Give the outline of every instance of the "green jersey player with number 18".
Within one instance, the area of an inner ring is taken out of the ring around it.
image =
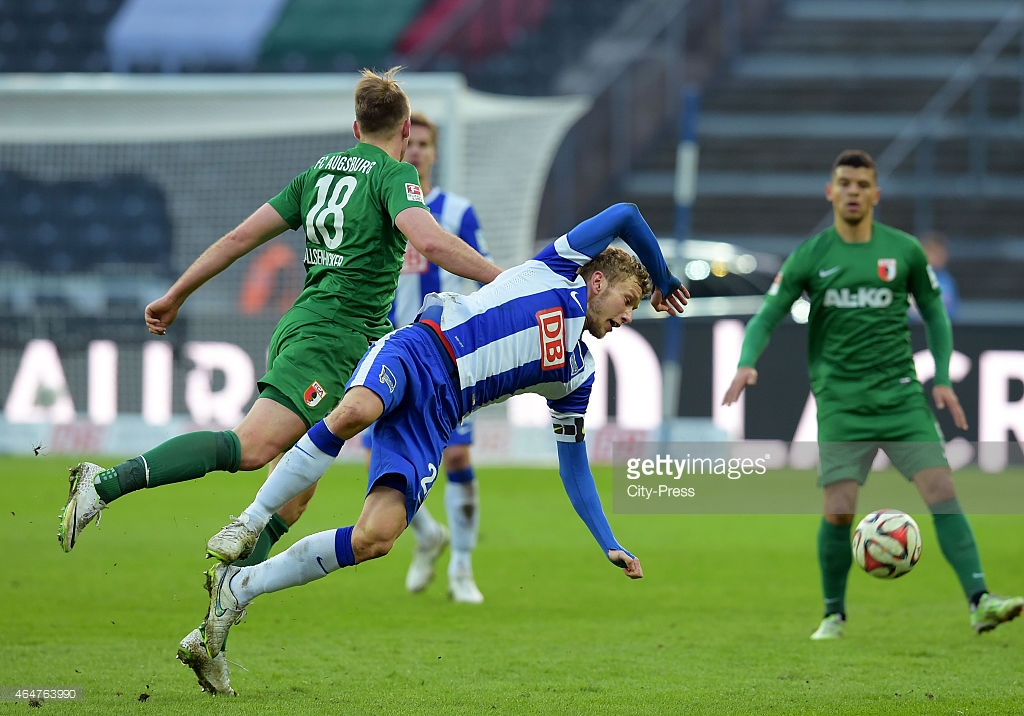
[[[340,400],[350,374],[370,343],[392,329],[387,317],[400,272],[406,239],[421,253],[453,273],[487,284],[501,271],[454,235],[443,230],[425,207],[415,167],[401,162],[410,139],[410,102],[395,78],[398,67],[380,75],[365,69],[356,87],[354,133],[359,142],[351,151],[325,156],[229,233],[210,246],[161,297],[146,307],[146,321],[150,332],[163,336],[189,295],[242,256],[288,229],[302,227],[306,237],[306,281],[301,295],[277,326],[270,344],[267,373],[259,382],[260,396],[235,430],[194,432],[177,437],[108,470],[83,462],[71,470],[69,498],[60,516],[59,543],[69,553],[83,529],[111,502],[134,490],[200,478],[214,470],[254,470],[273,462]],[[300,516],[312,494],[311,490],[292,501],[273,518],[249,563],[266,558],[274,541]]]
[[[876,452],[882,448],[905,478],[912,480],[932,513],[941,551],[956,572],[970,607],[972,627],[980,634],[1018,616],[1024,608],[1024,598],[1000,598],[988,593],[973,533],[958,501],[939,428],[915,372],[907,320],[908,300],[912,295],[921,312],[935,363],[933,398],[938,408],[948,408],[958,429],[967,429],[966,417],[951,386],[948,368],[952,350],[952,332],[936,279],[916,238],[873,220],[873,209],[880,199],[875,162],[863,151],[847,150],[835,160],[825,195],[833,205],[834,225],[800,245],[785,262],[759,311],[747,325],[738,370],[722,402],[727,405],[737,400],[746,386],[756,384],[755,362],[768,343],[770,334],[804,291],[810,298],[808,361],[811,386],[817,405],[819,456],[819,484],[824,490],[824,516],[817,535],[826,615],[812,639],[835,639],[844,633],[846,580],[852,561],[850,537],[859,486],[865,482]]]

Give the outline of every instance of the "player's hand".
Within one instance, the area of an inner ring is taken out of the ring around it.
[[[638,558],[630,556],[622,550],[608,550],[608,556],[611,561],[618,566],[622,567],[625,575],[632,579],[639,579],[643,577],[643,571]]]
[[[933,386],[933,399],[938,409],[948,409],[956,427],[962,430],[966,430],[968,425],[965,413],[960,403],[958,398],[952,388],[948,386]]]
[[[661,290],[656,288],[653,293],[650,300],[654,309],[661,312],[666,312],[673,316],[682,314],[690,296],[688,289],[684,286],[680,285],[677,289],[672,292],[667,298],[663,296]]]
[[[168,326],[172,324],[176,318],[180,305],[166,295],[148,304],[145,310],[145,319],[149,332],[158,335],[165,335]]]
[[[723,405],[730,405],[736,402],[739,398],[746,386],[756,384],[758,376],[757,370],[751,367],[741,367],[737,371],[729,387],[726,392],[722,402]]]

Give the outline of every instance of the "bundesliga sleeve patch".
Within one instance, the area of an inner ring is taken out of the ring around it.
[[[419,184],[407,183],[405,184],[407,195],[407,199],[410,201],[415,201],[424,204],[422,189]]]
[[[585,440],[584,421],[584,417],[569,417],[565,418],[553,418],[553,426],[556,442],[562,442],[571,443],[582,442]]]

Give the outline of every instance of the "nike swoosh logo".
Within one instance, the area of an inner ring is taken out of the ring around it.
[[[218,617],[222,617],[226,613],[226,609],[222,608],[220,598],[224,583],[224,579],[227,574],[227,570],[225,570],[217,589],[217,595],[215,603],[215,615]]]
[[[820,278],[826,278],[841,270],[842,266],[836,266],[832,268],[825,270],[819,270],[818,273]]]
[[[580,308],[581,310],[585,311],[585,310],[582,306],[582,305],[577,296],[577,292],[573,290],[570,294],[570,295]]]
[[[322,559],[319,555],[318,557],[317,555],[316,560],[318,564],[326,576],[328,572],[324,566]]]

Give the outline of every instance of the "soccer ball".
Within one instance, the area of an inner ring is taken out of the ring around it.
[[[897,578],[909,572],[918,562],[921,552],[921,535],[917,524],[911,516],[898,510],[884,509],[875,511],[865,516],[857,526],[852,539],[852,548],[854,557],[859,566],[871,575],[880,578]]]

